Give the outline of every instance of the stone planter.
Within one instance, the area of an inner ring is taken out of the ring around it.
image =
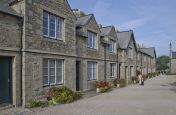
[[[96,88],[96,92],[99,93],[100,93],[100,88]]]
[[[120,86],[120,84],[117,84],[118,89]]]
[[[134,81],[133,81],[135,85],[136,83],[135,79]]]

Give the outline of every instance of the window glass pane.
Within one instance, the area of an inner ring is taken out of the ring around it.
[[[57,37],[58,39],[62,39],[63,25],[63,19],[62,19],[58,17],[57,20]]]
[[[43,68],[43,76],[48,76],[48,68]]]
[[[48,85],[48,76],[43,76],[43,83],[44,85]]]
[[[57,75],[56,73],[57,77],[57,83],[61,83],[62,81],[62,68],[57,68]]]
[[[55,84],[55,76],[50,76],[50,84]]]
[[[62,67],[63,63],[63,62],[64,61],[60,60],[55,61],[57,62],[56,66],[57,68],[56,69],[56,73],[57,83],[62,83],[63,79],[62,81],[63,77],[62,70],[63,65]]]
[[[50,37],[55,37],[56,29],[56,16],[50,15]]]
[[[50,68],[55,68],[55,60],[50,60],[49,62],[50,66],[49,64]]]
[[[48,61],[49,60],[45,59],[43,61],[43,83],[44,85],[48,85],[49,84],[48,77]]]
[[[44,12],[43,15],[43,35],[49,36],[48,35],[48,21],[49,21],[48,17],[48,13]]]

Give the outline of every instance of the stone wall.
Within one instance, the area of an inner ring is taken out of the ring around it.
[[[16,106],[19,106],[21,103],[21,56],[20,52],[21,42],[21,29],[18,24],[20,20],[19,18],[9,15],[1,13],[0,14],[0,56],[2,56],[11,57],[12,59],[12,104]]]

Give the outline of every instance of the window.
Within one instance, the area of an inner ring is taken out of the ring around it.
[[[132,48],[128,48],[128,58],[133,58],[133,52]]]
[[[115,41],[111,40],[110,41],[109,48],[108,48],[110,52],[115,53],[116,53],[116,45]]]
[[[147,59],[145,55],[144,57],[144,61],[145,63]]]
[[[46,12],[43,12],[43,36],[48,37],[54,39],[63,40],[63,29],[64,31],[63,25],[64,23],[64,19],[59,17]]]
[[[115,77],[116,73],[115,75],[116,68],[116,64],[114,63],[110,63],[110,77]]]
[[[62,84],[63,82],[63,60],[51,59],[44,59],[43,62],[43,84],[44,86],[49,85]]]
[[[88,62],[87,65],[87,79],[90,80],[96,80],[96,76],[97,74],[96,69],[97,63],[95,62]]]
[[[88,31],[88,36],[87,43],[87,47],[91,48],[96,49],[96,35],[97,37],[96,33],[95,33]]]
[[[134,77],[134,67],[132,65],[130,68],[130,77]]]
[[[138,62],[140,59],[140,54],[138,52],[137,57]]]

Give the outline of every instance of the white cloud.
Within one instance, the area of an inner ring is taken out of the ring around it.
[[[118,26],[120,28],[118,29],[125,30],[131,30],[144,25],[152,18],[139,18],[141,19],[136,19],[130,20],[126,22],[125,22]]]

